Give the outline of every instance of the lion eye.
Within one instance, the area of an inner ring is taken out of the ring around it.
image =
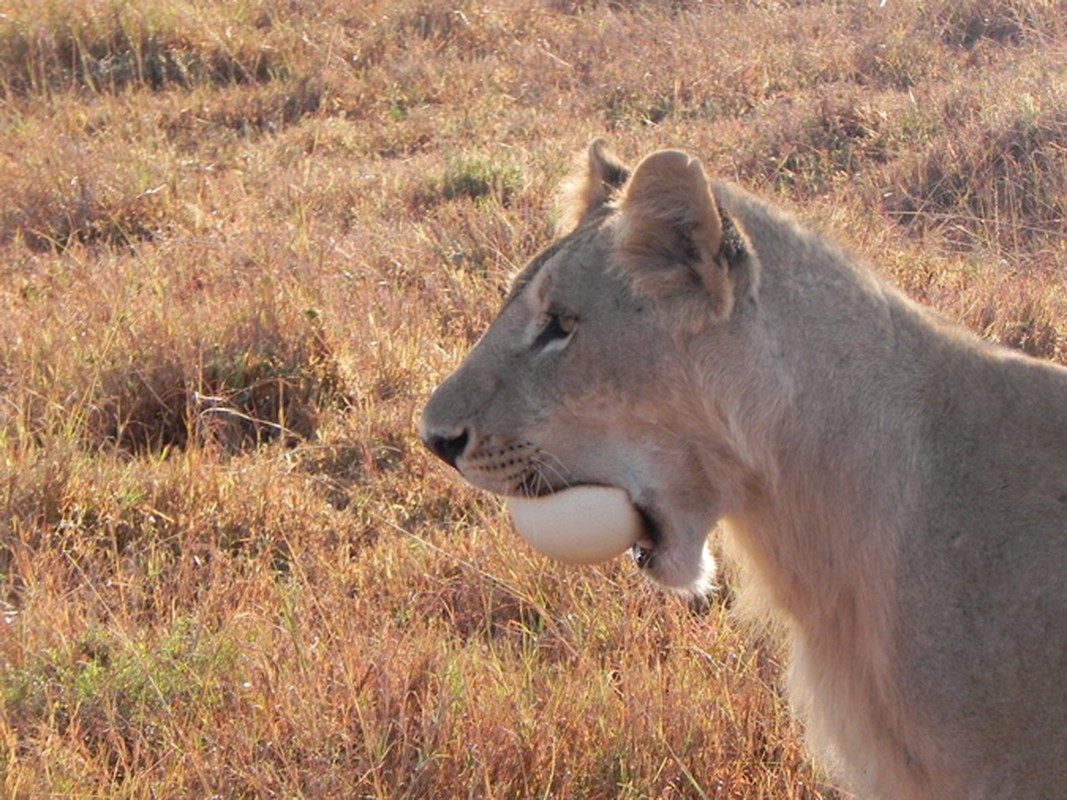
[[[561,342],[569,338],[576,328],[577,320],[573,315],[560,313],[549,313],[545,323],[534,342],[534,349],[542,349],[554,342]]]

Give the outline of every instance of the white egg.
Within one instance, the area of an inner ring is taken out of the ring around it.
[[[541,497],[529,498],[508,497],[508,505],[516,530],[536,551],[559,561],[571,564],[593,564],[606,561],[623,553],[641,538],[644,528],[642,520],[625,491],[615,487],[593,486],[579,486]]]

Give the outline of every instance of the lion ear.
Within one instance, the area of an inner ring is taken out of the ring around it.
[[[723,241],[723,220],[700,161],[678,151],[662,151],[650,155],[637,166],[621,198],[618,242],[620,262],[632,277],[639,292],[654,297],[666,297],[702,287],[711,299],[713,318],[722,319],[729,315],[733,305],[733,289],[727,260],[721,256]]]
[[[578,228],[584,221],[614,198],[630,176],[630,169],[611,153],[605,140],[598,138],[591,142],[586,152],[584,163],[564,186],[563,214],[558,229],[562,235]]]

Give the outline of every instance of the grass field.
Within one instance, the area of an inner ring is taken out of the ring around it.
[[[511,273],[553,233],[555,190],[586,141],[603,134],[630,160],[667,145],[699,153],[710,173],[742,183],[840,238],[912,294],[982,334],[1045,358],[1067,362],[1067,4],[1062,0],[953,0],[807,3],[622,0],[368,0],[359,3],[277,0],[7,0],[0,9],[0,796],[7,798],[718,798],[839,799],[807,755],[777,685],[781,653],[730,620],[730,576],[707,609],[651,589],[625,559],[596,568],[564,568],[532,554],[513,534],[497,500],[464,487],[419,446],[414,430],[422,403],[490,321]]]

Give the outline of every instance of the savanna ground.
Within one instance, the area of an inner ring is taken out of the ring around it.
[[[679,146],[701,155],[710,173],[741,182],[843,239],[911,293],[986,336],[1050,359],[1067,360],[1067,3],[1018,0],[841,3],[530,0],[365,2],[6,0],[0,14],[0,797],[798,798],[840,798],[806,757],[777,685],[780,653],[729,619],[730,577],[707,609],[648,588],[625,558],[596,569],[562,568],[531,553],[513,534],[497,500],[465,488],[417,445],[414,429],[422,402],[489,321],[513,270],[552,235],[554,191],[576,151],[600,134],[631,160],[657,147]]]

